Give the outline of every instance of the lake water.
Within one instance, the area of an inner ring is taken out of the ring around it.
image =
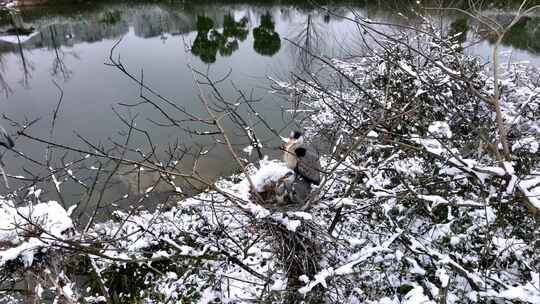
[[[137,127],[148,129],[159,154],[164,154],[170,143],[177,142],[202,155],[196,167],[202,176],[212,178],[233,172],[237,166],[223,145],[212,145],[214,137],[189,134],[182,130],[202,131],[212,130],[198,123],[181,122],[182,128],[160,127],[153,123],[168,123],[156,109],[148,104],[140,105],[139,86],[114,67],[107,65],[112,46],[121,39],[114,52],[129,71],[138,78],[144,71],[144,82],[179,107],[183,107],[193,115],[206,117],[189,65],[218,79],[228,75],[227,79],[219,84],[220,91],[233,104],[238,102],[237,88],[258,101],[252,104],[259,117],[247,109],[242,109],[246,123],[255,129],[263,143],[263,152],[271,157],[278,157],[281,139],[258,120],[261,116],[283,137],[301,121],[291,115],[289,103],[272,94],[270,77],[286,80],[294,73],[303,73],[311,65],[305,54],[287,40],[294,41],[323,56],[343,56],[359,45],[359,34],[355,24],[306,5],[267,4],[224,4],[214,3],[181,2],[177,4],[157,4],[152,2],[83,4],[22,9],[16,20],[32,30],[27,35],[15,36],[9,34],[11,16],[4,14],[0,20],[0,74],[0,113],[16,121],[40,119],[26,131],[39,138],[48,139],[52,115],[59,99],[59,91],[54,82],[63,89],[63,100],[58,112],[53,142],[87,148],[77,134],[94,143],[102,143],[106,146],[122,141],[125,128],[112,109],[128,117],[136,117]],[[540,65],[539,26],[538,18],[534,17],[526,20],[502,49],[505,58],[530,61],[535,66]],[[402,8],[372,5],[352,8],[359,14],[370,19],[401,24],[412,22]],[[8,152],[3,159],[10,174],[27,176],[36,166],[22,157]],[[44,145],[20,137],[15,148],[32,159],[44,160]],[[240,155],[251,160],[256,159],[255,152],[250,156],[242,151],[250,142],[229,122],[226,127]],[[491,47],[490,41],[481,40],[468,47],[466,51],[488,58]],[[135,192],[129,176],[112,194]],[[130,146],[148,152],[148,146],[142,135],[133,139]],[[179,120],[187,118],[172,106],[164,106],[165,111]],[[452,13],[441,18],[446,24],[455,24],[462,17]],[[337,14],[353,16],[348,8],[328,7]],[[2,123],[12,133],[17,129],[4,119]],[[193,161],[187,155],[185,168],[189,168]],[[477,40],[475,35],[468,33],[467,41]],[[58,153],[55,165],[62,162]],[[46,192],[44,196],[55,196]]]

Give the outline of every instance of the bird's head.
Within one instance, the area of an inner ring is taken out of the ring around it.
[[[302,132],[298,131],[292,131],[289,136],[287,145],[290,146],[294,144],[302,144],[303,142],[303,136]]]
[[[299,131],[292,131],[289,135],[285,144],[284,144],[279,148],[282,150],[287,151],[292,148],[292,147],[303,143],[303,136],[301,132]]]

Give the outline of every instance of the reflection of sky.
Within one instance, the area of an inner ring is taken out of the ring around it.
[[[507,63],[510,59],[510,62],[527,62],[531,65],[536,67],[540,67],[540,56],[525,50],[521,50],[506,46],[502,45],[499,49],[499,59],[501,63]],[[480,56],[484,59],[483,60],[491,62],[491,60],[493,45],[489,42],[484,40],[477,43],[473,44],[468,48],[468,52],[475,55]]]

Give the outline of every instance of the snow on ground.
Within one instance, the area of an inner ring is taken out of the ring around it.
[[[45,249],[65,239],[68,235],[68,231],[73,228],[73,223],[66,210],[56,201],[52,201],[20,207],[14,206],[14,202],[10,200],[0,199],[0,243],[11,244],[8,248],[4,249],[0,246],[0,267],[10,261],[17,259],[22,260],[26,267],[31,265],[34,258],[34,254],[43,248]]]
[[[116,220],[97,224],[89,233],[88,237],[99,239],[105,244],[102,253],[117,260],[143,259],[152,247],[152,258],[168,260],[179,254],[183,259],[176,259],[174,265],[193,269],[192,275],[184,275],[180,272],[164,271],[162,276],[147,279],[151,293],[159,293],[173,301],[178,301],[193,289],[200,293],[199,303],[208,303],[217,297],[225,302],[247,303],[258,297],[266,283],[270,291],[279,293],[286,288],[287,277],[276,259],[269,242],[256,242],[260,235],[252,228],[255,221],[273,220],[294,231],[306,221],[313,221],[326,228],[332,218],[331,199],[323,202],[310,212],[271,213],[262,207],[245,201],[239,206],[225,195],[233,195],[243,200],[249,196],[249,182],[241,176],[237,183],[224,179],[218,182],[220,191],[208,191],[182,201],[169,210],[152,212],[143,211],[133,214],[117,211]],[[459,240],[450,243],[457,248],[469,244],[474,234],[482,231],[497,218],[496,211],[481,204],[458,202],[473,206],[470,214],[472,221],[463,233],[456,231],[454,226],[443,224],[436,226],[442,233],[429,229],[419,220],[406,230],[396,227],[391,235],[385,228],[360,216],[344,218],[339,238],[348,242],[345,246],[337,246],[327,253],[335,260],[321,264],[323,268],[312,277],[304,276],[299,293],[307,294],[317,286],[328,288],[342,281],[342,288],[355,288],[357,282],[377,285],[389,279],[395,289],[405,284],[411,288],[400,298],[377,295],[376,289],[363,287],[348,298],[353,303],[433,303],[429,295],[438,293],[436,285],[420,285],[414,281],[415,276],[425,277],[431,269],[430,260],[438,265],[433,274],[439,284],[447,284],[451,289],[459,286],[466,295],[473,292],[467,285],[467,280],[481,284],[480,270],[462,267],[464,260],[475,261],[474,252],[468,256],[456,250],[450,257],[439,243],[449,236]],[[2,200],[0,211],[0,240],[11,242],[12,246],[1,252],[2,264],[19,258],[27,268],[34,262],[34,252],[54,246],[55,238],[63,239],[73,226],[67,212],[56,202],[39,203],[26,207],[15,208],[9,200]],[[490,289],[475,295],[482,297],[519,300],[534,302],[538,297],[536,286],[538,279],[501,290]],[[493,245],[501,259],[513,260],[513,253],[519,253],[520,258],[527,260],[529,254],[527,244],[522,240],[497,235],[493,240]],[[270,180],[287,171],[281,163],[264,161],[259,172],[252,168],[249,175],[258,183]],[[329,196],[335,196],[347,180],[340,174],[351,164],[341,164],[334,174],[337,178],[327,190]],[[22,228],[29,218],[43,224],[44,231],[37,237],[26,237]],[[436,195],[417,195],[418,201],[432,203],[432,207],[451,205],[456,201]],[[391,201],[373,209],[383,211],[382,216],[392,217],[406,209],[397,202]],[[367,208],[372,203],[352,197],[340,205],[350,210]],[[98,269],[105,272],[111,265],[125,262],[114,262],[94,257]],[[452,291],[448,298],[450,303],[463,303],[458,292]],[[379,267],[386,268],[388,278],[379,280],[375,270]],[[244,268],[241,264],[270,279],[269,283]],[[237,262],[222,257],[224,248]],[[246,251],[238,251],[240,244],[251,244]],[[425,259],[412,255],[414,251],[424,252]],[[215,235],[221,228],[226,235]],[[408,271],[400,276],[400,267]],[[402,246],[405,237],[409,246]],[[330,160],[326,166],[336,165]],[[264,217],[256,216],[263,211]]]
[[[240,262],[250,266],[254,271],[272,278],[274,290],[279,288],[285,279],[282,274],[272,271],[277,264],[266,242],[256,242],[256,232],[246,233],[254,220],[274,221],[293,231],[302,225],[302,221],[311,219],[311,215],[304,212],[292,212],[288,214],[277,212],[272,213],[261,206],[248,201],[249,193],[249,181],[241,175],[241,181],[236,183],[223,179],[216,183],[220,191],[208,191],[182,201],[169,210],[150,213],[143,211],[135,216],[120,211],[116,213],[117,220],[96,225],[94,233],[104,240],[111,239],[116,235],[118,239],[106,252],[110,257],[125,259],[142,257],[147,248],[158,246],[169,248],[155,253],[155,257],[170,257],[181,253],[188,265],[192,259],[223,255],[223,248],[228,248]],[[214,276],[228,279],[211,288],[199,289],[203,296],[199,301],[206,302],[216,297],[228,301],[239,301],[256,297],[260,293],[260,289],[266,282],[238,265],[233,263],[220,263],[209,260],[206,265],[211,268]],[[152,289],[156,291],[164,290],[171,299],[180,299],[187,291],[187,285],[203,286],[197,280],[205,281],[209,278],[195,276],[186,278],[178,274],[176,279],[172,274],[158,280]],[[260,164],[260,169],[250,168],[250,176],[255,185],[262,188],[264,184],[276,180],[289,170],[280,162],[263,160]],[[217,244],[212,233],[216,226],[226,227],[227,238],[220,238]],[[234,248],[238,246],[234,239],[249,243],[254,242],[246,252],[236,252]],[[231,201],[221,193],[238,198],[238,202]],[[100,267],[106,268],[108,263],[102,263]],[[185,238],[186,233],[190,234],[189,241]],[[227,289],[226,295],[219,290]]]

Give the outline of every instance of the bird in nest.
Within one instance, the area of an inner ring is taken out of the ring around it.
[[[268,181],[257,194],[251,192],[251,200],[259,199],[260,203],[269,207],[273,206],[280,207],[288,207],[299,206],[305,203],[308,199],[312,188],[312,184],[320,185],[321,179],[320,173],[321,169],[319,155],[313,148],[304,143],[302,133],[298,131],[293,131],[290,134],[286,144],[281,147],[283,151],[283,159],[288,169],[290,170],[277,179],[272,181]]]
[[[268,208],[276,207],[280,209],[297,208],[306,202],[311,192],[311,185],[308,181],[294,173],[293,171],[289,171],[275,181],[269,181],[263,185],[261,190],[256,192],[252,190],[250,194],[250,200],[255,201]]]
[[[305,180],[309,184],[320,185],[321,178],[320,173],[321,172],[320,159],[318,153],[311,147],[305,144],[303,138],[303,134],[299,131],[294,131],[290,133],[287,143],[281,147],[284,152],[284,160],[288,168],[294,171],[296,175]]]

